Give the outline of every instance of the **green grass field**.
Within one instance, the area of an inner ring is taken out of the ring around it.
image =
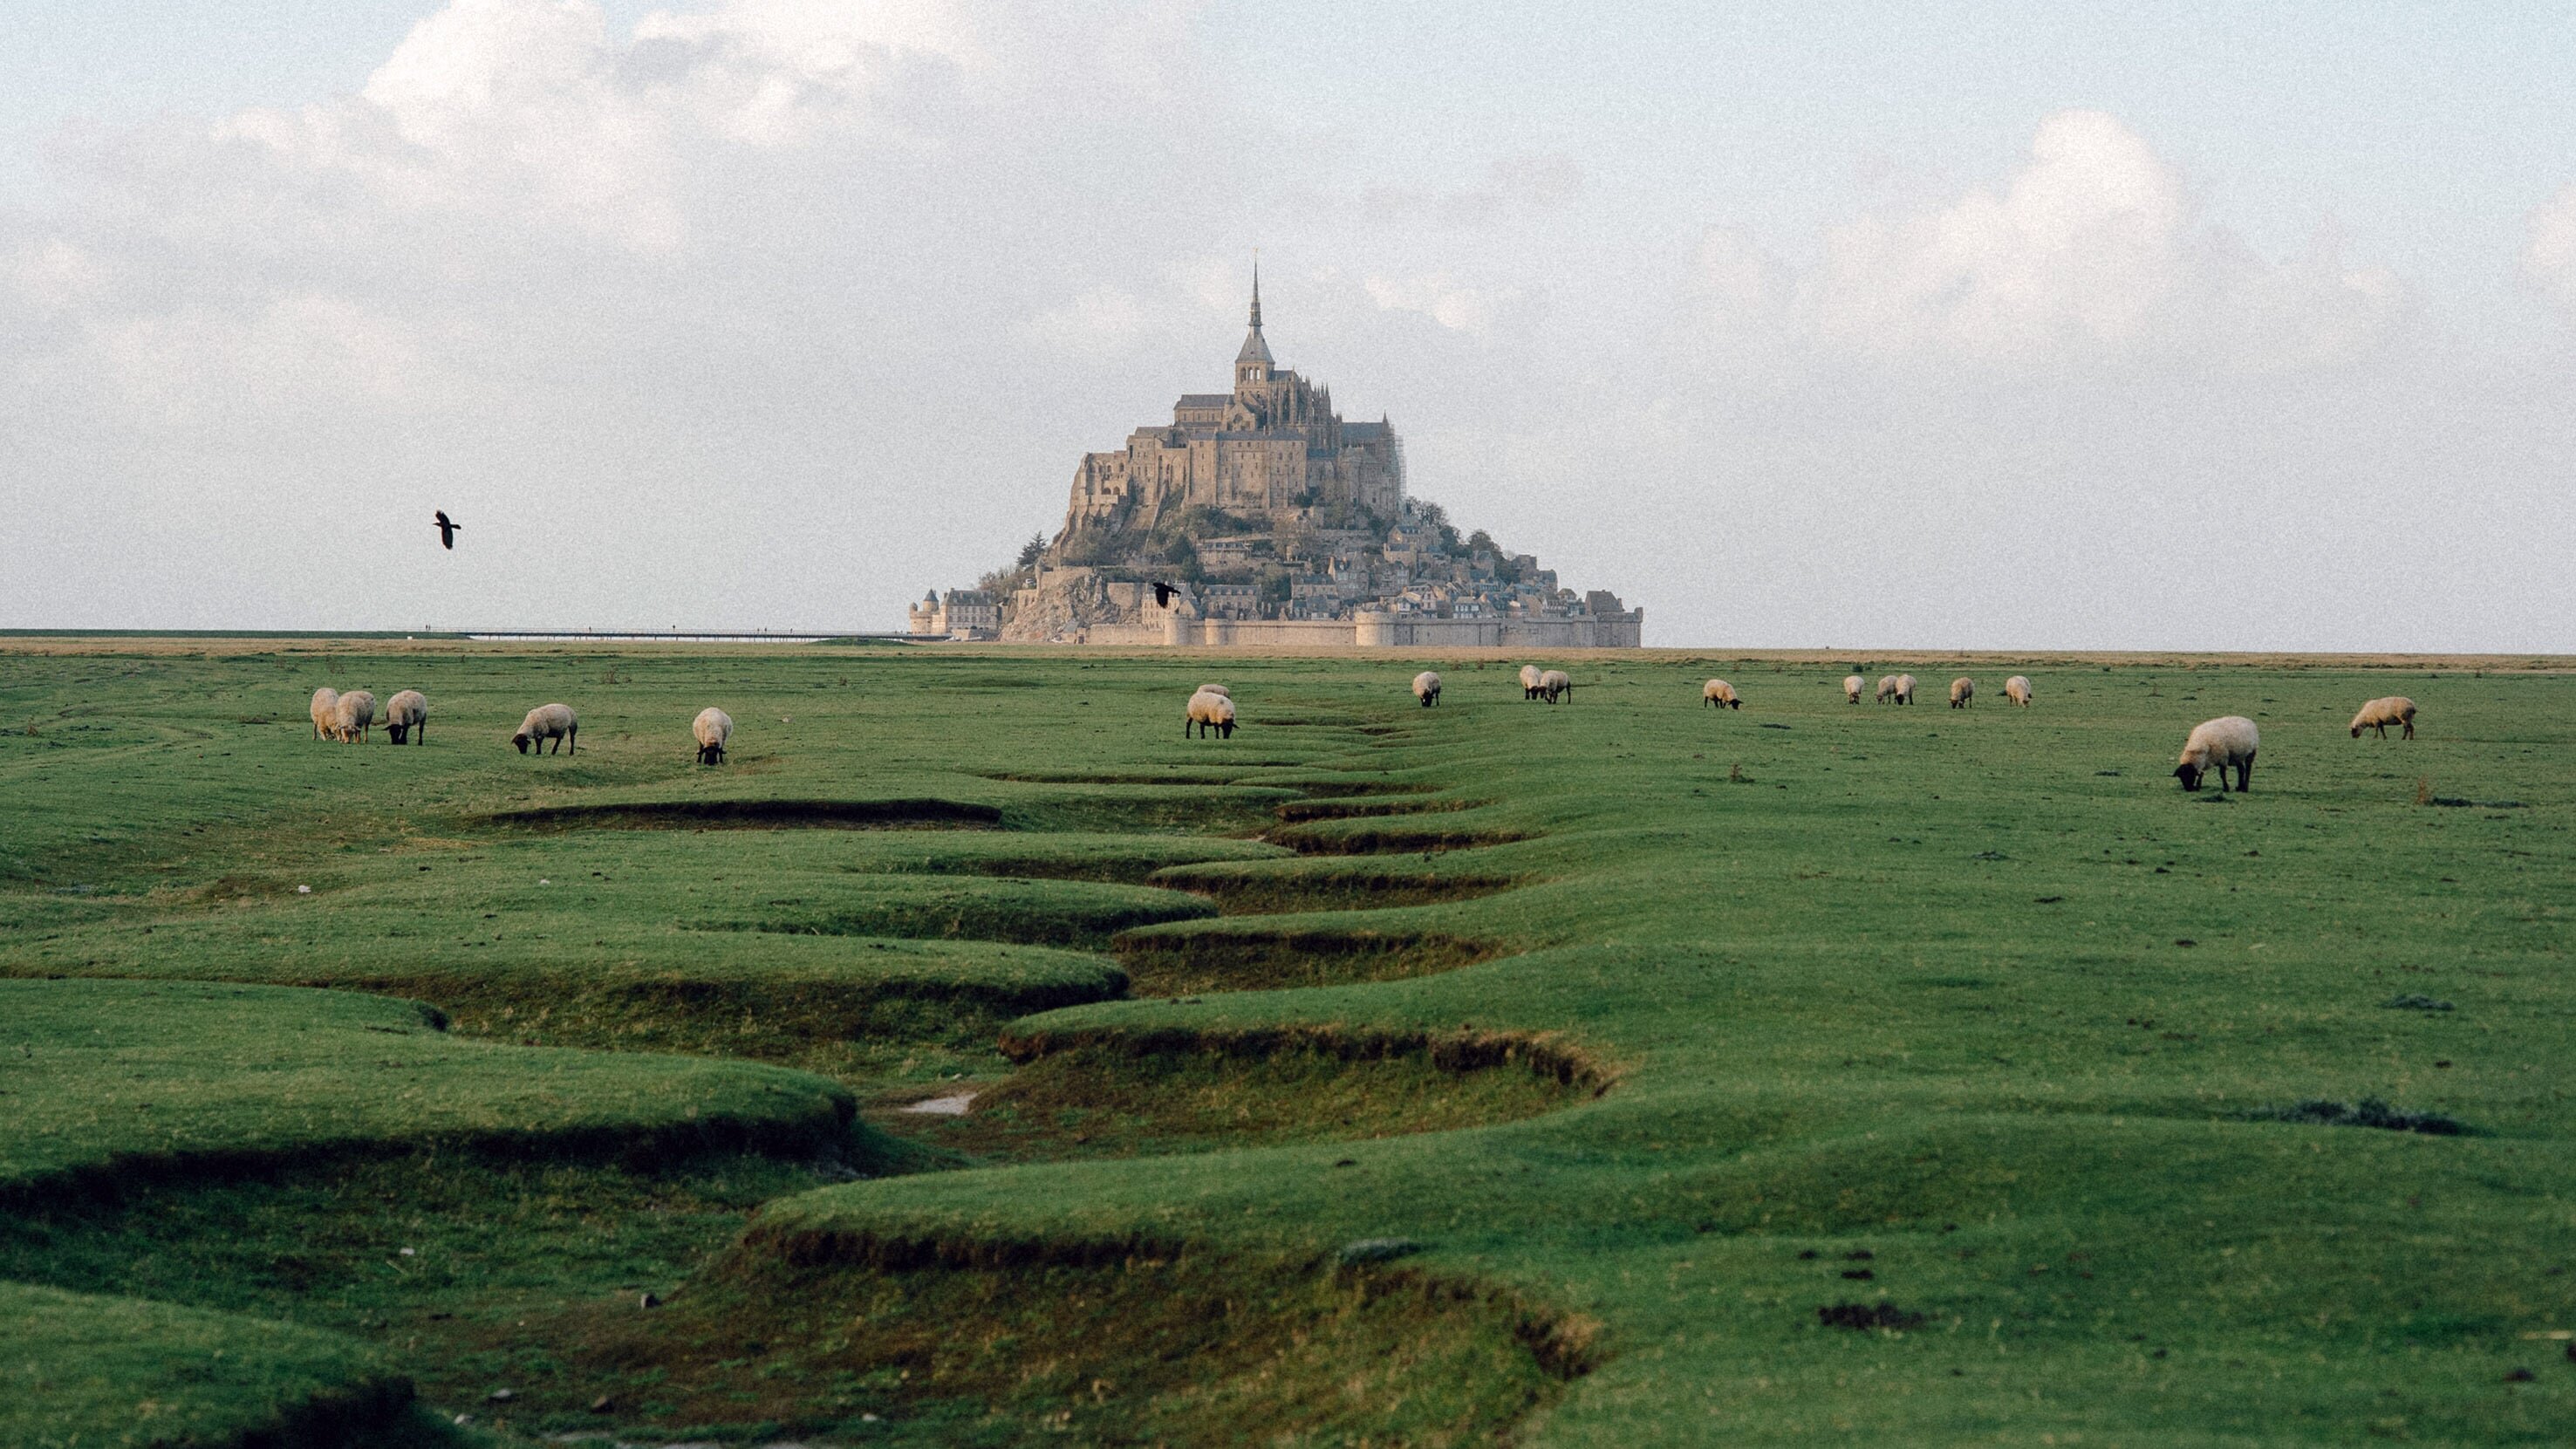
[[[864,648],[677,648],[22,639],[0,653],[1,1288],[0,1434],[33,1443],[515,1441],[544,1432],[763,1443],[2051,1444],[2130,1446],[2567,1443],[2576,1415],[2575,675],[2546,660],[1867,659],[1923,676],[1922,705],[1845,705],[1846,658],[1722,660],[1658,651],[1576,660],[1570,704],[1524,703],[1510,661],[1451,659],[1437,710],[1405,693],[1418,661]],[[319,684],[429,694],[426,747],[316,743],[303,704]],[[2191,724],[2232,712],[2265,732],[2250,795],[2183,794],[2169,772]],[[559,698],[583,715],[578,756],[521,758],[505,738],[528,706]],[[1243,727],[1229,740],[1182,740],[1181,700],[1207,678],[1231,685]],[[2418,740],[2346,736],[2359,701],[2396,692],[2420,702]],[[697,767],[686,727],[710,703],[739,721],[728,766]],[[1698,706],[1710,673],[1743,692],[1740,713]],[[1973,710],[1936,702],[1956,672],[1980,680]],[[2010,672],[2034,677],[2037,708],[1999,701]],[[962,1115],[905,1109],[974,1093]]]

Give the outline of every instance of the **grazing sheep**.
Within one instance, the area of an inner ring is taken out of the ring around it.
[[[2237,771],[2235,789],[2240,794],[2250,789],[2250,774],[2259,743],[2259,732],[2253,721],[2241,716],[2225,716],[2205,722],[2191,730],[2174,773],[2186,791],[2197,791],[2203,774],[2215,772],[2225,793],[2227,789],[2227,769],[2232,765]]]
[[[1540,697],[1542,674],[1537,666],[1524,664],[1519,671],[1519,677],[1524,690],[1525,701]]]
[[[1192,695],[1185,712],[1184,738],[1190,738],[1194,726],[1202,739],[1212,730],[1228,740],[1235,727],[1235,707],[1229,696],[1202,691]]]
[[[726,747],[733,725],[731,717],[720,709],[712,706],[701,711],[692,722],[692,734],[698,746],[698,760],[703,765],[719,765],[724,763]]]
[[[533,745],[537,753],[545,753],[544,745],[549,739],[555,742],[555,753],[561,754],[568,746],[577,754],[577,717],[571,708],[560,703],[550,703],[531,710],[510,740],[522,754],[530,753]]]
[[[339,692],[330,687],[326,686],[315,690],[310,703],[310,712],[316,740],[330,736],[334,709],[339,698]]]
[[[1913,701],[1917,687],[1917,678],[1908,672],[1897,676],[1897,689],[1896,702],[1901,705],[1910,705]]]
[[[2401,696],[2391,696],[2371,700],[2365,704],[2352,720],[2350,730],[2352,737],[2357,738],[2365,728],[2375,728],[2380,738],[2385,738],[2388,725],[2402,725],[2402,739],[2413,739],[2415,732],[2414,723],[2417,707],[2412,699]]]
[[[1720,678],[1713,678],[1706,681],[1703,687],[1703,702],[1712,707],[1740,709],[1741,705],[1740,699],[1730,683]]]
[[[2030,705],[2032,696],[2031,682],[2026,676],[2016,675],[2007,679],[2003,687],[2004,694],[2010,702],[2025,708]]]
[[[1861,696],[1867,682],[1864,676],[1856,673],[1845,677],[1843,687],[1848,703],[1856,705],[1860,702]]]
[[[417,690],[404,690],[393,696],[386,706],[384,719],[392,744],[404,745],[409,735],[416,730],[420,737],[418,743],[425,744],[425,725],[428,711],[426,697]]]
[[[1881,704],[1889,702],[1897,692],[1898,687],[1897,676],[1885,675],[1880,678],[1875,689],[1874,701]]]
[[[1442,688],[1442,678],[1436,671],[1423,671],[1413,678],[1411,689],[1423,707],[1431,707],[1437,704]]]
[[[1561,670],[1548,670],[1541,673],[1539,690],[1542,697],[1551,704],[1570,699],[1573,686],[1568,674]]]
[[[332,733],[341,743],[362,742],[375,720],[377,711],[375,698],[370,691],[354,690],[340,695],[333,706]]]
[[[1965,708],[1971,705],[1975,692],[1975,686],[1972,678],[1964,677],[1955,678],[1949,688],[1949,706],[1954,709]]]

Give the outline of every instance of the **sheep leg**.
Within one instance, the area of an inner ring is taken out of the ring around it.
[[[2253,760],[2249,757],[2238,763],[2237,793],[2245,793],[2250,790],[2250,777]]]
[[[2411,740],[2415,735],[2415,728],[2411,718],[2403,722],[2401,738]]]

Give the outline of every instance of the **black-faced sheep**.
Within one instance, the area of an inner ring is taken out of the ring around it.
[[[1519,669],[1519,678],[1524,691],[1524,701],[1538,698],[1541,690],[1542,671],[1536,666],[1526,664]]]
[[[426,698],[420,691],[407,689],[396,694],[387,703],[384,715],[384,722],[392,743],[398,746],[406,743],[415,731],[418,735],[417,743],[425,745],[425,725],[428,711]]]
[[[1975,686],[1972,678],[1964,677],[1955,678],[1949,689],[1949,704],[1952,709],[1966,708],[1971,705],[1975,692]]]
[[[2402,725],[2401,739],[2412,739],[2415,734],[2414,721],[2417,711],[2415,702],[2404,696],[2391,696],[2371,700],[2364,705],[2351,722],[2350,731],[2352,737],[2358,738],[2365,728],[2375,728],[2379,737],[2385,739],[2388,725]]]
[[[1431,707],[1437,704],[1442,688],[1442,678],[1436,671],[1424,671],[1415,675],[1410,688],[1423,707]]]
[[[326,686],[316,690],[311,699],[310,712],[316,739],[336,738],[333,732],[334,710],[340,694],[336,689]]]
[[[1570,699],[1573,686],[1569,676],[1565,671],[1552,669],[1543,672],[1540,677],[1539,693],[1541,697],[1551,704]]]
[[[510,740],[521,753],[545,753],[544,745],[549,739],[555,742],[554,753],[563,753],[568,747],[577,753],[577,717],[571,708],[560,703],[550,703],[531,710]]]
[[[2008,700],[2018,706],[2026,708],[2030,705],[2032,697],[2031,681],[2025,676],[2015,675],[2008,678],[2003,687],[2003,691]]]
[[[2239,716],[2225,716],[2205,722],[2191,730],[2174,773],[2186,791],[2196,791],[2204,775],[2215,771],[2224,793],[2228,788],[2226,770],[2232,765],[2237,771],[2235,790],[2241,794],[2250,788],[2250,774],[2259,744],[2259,731],[2252,720]]]
[[[1721,678],[1712,678],[1703,683],[1703,703],[1711,707],[1740,709],[1741,701],[1732,685]]]
[[[726,748],[734,723],[729,715],[719,708],[707,707],[693,719],[692,734],[697,745],[699,763],[712,766],[724,763]]]
[[[1201,739],[1212,731],[1229,740],[1235,726],[1235,707],[1229,696],[1201,691],[1192,695],[1185,712],[1184,738],[1190,738],[1194,727]]]
[[[1850,674],[1843,681],[1843,688],[1849,704],[1858,704],[1867,682],[1864,676],[1859,674]]]
[[[332,732],[335,738],[344,743],[360,742],[365,738],[376,718],[376,700],[370,691],[357,690],[340,694],[333,707]]]

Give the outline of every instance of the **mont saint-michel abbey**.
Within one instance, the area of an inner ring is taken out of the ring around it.
[[[1085,454],[1076,470],[1064,523],[1051,540],[1032,544],[1015,567],[911,606],[907,625],[914,635],[1038,642],[1290,647],[1638,647],[1643,617],[1605,590],[1576,595],[1531,555],[1508,553],[1480,530],[1462,537],[1440,508],[1407,496],[1402,442],[1388,421],[1346,421],[1334,410],[1330,391],[1277,364],[1265,337],[1256,276],[1246,335],[1234,359],[1230,392],[1183,394],[1167,422],[1136,427],[1118,450]]]

